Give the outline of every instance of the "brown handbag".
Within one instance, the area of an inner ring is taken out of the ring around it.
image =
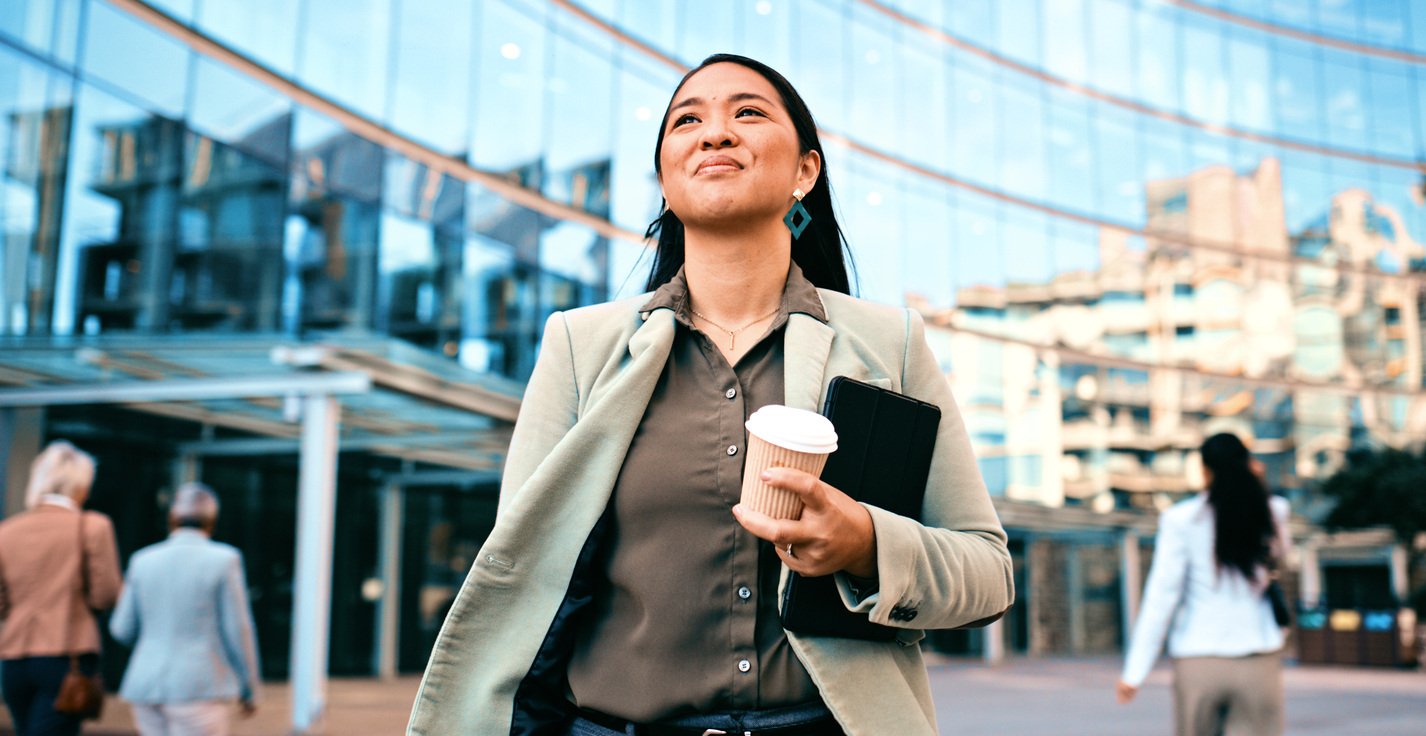
[[[54,711],[84,720],[91,720],[100,718],[104,702],[104,689],[102,675],[97,672],[91,676],[81,670],[78,653],[70,653],[70,668],[63,679],[53,705]],[[87,560],[83,537],[83,510],[79,509],[79,531],[80,587],[81,604],[87,608],[88,579],[87,572]],[[67,641],[71,632],[69,622],[73,619],[66,617]]]
[[[81,670],[78,655],[70,655],[70,668],[63,679],[53,705],[55,711],[85,720],[91,720],[100,718],[104,702],[103,676],[97,673],[92,675],[86,674]]]

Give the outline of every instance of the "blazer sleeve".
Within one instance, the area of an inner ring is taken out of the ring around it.
[[[1002,615],[1014,601],[1013,570],[1006,537],[979,471],[979,467],[948,382],[925,339],[924,324],[918,313],[906,309],[902,392],[937,405],[942,410],[920,522],[867,504],[876,537],[877,592],[860,599],[847,577],[838,573],[837,580],[849,609],[868,613],[871,622],[896,627],[924,629],[943,629],[987,622]]]
[[[1121,678],[1125,683],[1137,687],[1145,680],[1164,645],[1169,627],[1183,597],[1188,567],[1188,550],[1184,533],[1170,516],[1160,516],[1160,524],[1152,562],[1139,613],[1135,623]]]
[[[579,397],[574,373],[573,350],[568,326],[563,312],[555,312],[546,322],[538,358],[526,388],[513,432],[503,473],[496,517],[503,516],[513,496],[525,483],[548,454],[574,425],[578,415]]]
[[[131,562],[129,576],[124,586],[117,605],[109,621],[110,632],[115,640],[126,646],[132,647],[137,640],[140,628],[139,616],[136,598],[138,586],[135,579],[133,562]]]
[[[227,559],[219,603],[219,620],[225,656],[236,675],[241,688],[240,699],[247,702],[256,702],[260,677],[254,628],[244,575],[242,555],[236,551]]]
[[[122,572],[119,565],[117,547],[113,526],[108,517],[97,512],[86,512],[84,521],[86,533],[85,538],[88,581],[88,607],[95,610],[105,610],[113,608],[119,596],[122,583]]]

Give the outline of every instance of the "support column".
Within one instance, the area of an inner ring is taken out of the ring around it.
[[[1069,640],[1069,650],[1076,655],[1085,653],[1088,639],[1086,629],[1087,623],[1084,608],[1085,581],[1082,567],[1079,542],[1066,542],[1065,562],[1067,585]]]
[[[194,452],[183,452],[176,457],[171,466],[171,488],[175,492],[186,483],[197,482],[201,476],[201,459]]]
[[[294,594],[292,635],[290,659],[290,684],[292,695],[292,730],[294,734],[312,734],[324,715],[328,661],[338,436],[340,405],[331,395],[315,394],[303,398]]]
[[[1400,544],[1392,544],[1389,567],[1389,573],[1393,595],[1400,606],[1406,604],[1410,594],[1408,553],[1407,548]]]
[[[1318,553],[1319,538],[1315,535],[1306,540],[1299,548],[1299,596],[1304,606],[1309,609],[1315,608],[1322,603],[1322,593],[1321,570]]]
[[[388,482],[382,489],[382,504],[378,559],[383,592],[378,602],[374,668],[377,676],[386,680],[394,679],[397,673],[400,591],[401,553],[403,541],[404,503],[404,489],[398,482]]]
[[[983,630],[983,661],[987,664],[992,665],[1001,663],[1005,657],[1005,651],[1004,638],[1005,634],[1004,623],[1004,617],[986,626]]]
[[[0,407],[0,479],[5,482],[5,494],[3,498],[3,516],[10,516],[25,510],[30,466],[41,450],[45,412],[43,408],[17,407]]]
[[[1123,646],[1127,652],[1132,635],[1133,625],[1137,618],[1142,589],[1140,547],[1140,536],[1136,530],[1126,528],[1120,536],[1121,607],[1122,611],[1121,626],[1121,637]]]

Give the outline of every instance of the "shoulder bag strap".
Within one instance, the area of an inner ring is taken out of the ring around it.
[[[79,557],[79,594],[82,611],[88,609],[87,601],[88,583],[86,548],[84,542],[84,511],[82,507],[78,509],[78,533],[77,537]],[[79,673],[79,653],[75,651],[70,653],[70,671]],[[65,627],[65,642],[72,642],[71,636],[73,632],[72,623],[72,615],[67,615]]]

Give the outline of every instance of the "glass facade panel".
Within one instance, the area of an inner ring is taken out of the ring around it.
[[[896,42],[881,15],[865,10],[857,10],[848,26],[851,32],[850,88],[854,101],[850,106],[849,129],[858,131],[858,139],[878,150],[895,152],[915,160],[922,160],[920,152],[900,135],[895,118],[886,114],[887,110],[897,109],[898,73],[895,50]]]
[[[1271,50],[1244,33],[1232,33],[1229,37],[1227,53],[1228,67],[1234,74],[1234,83],[1229,87],[1231,123],[1244,129],[1267,132],[1275,130],[1272,100],[1277,94],[1272,69],[1272,57]]]
[[[376,257],[379,238],[383,153],[378,145],[351,134],[317,113],[299,109],[294,122],[286,220],[284,228],[284,255],[286,267],[283,301],[284,327],[287,331],[365,329],[372,323],[376,282]]]
[[[171,269],[178,239],[178,202],[184,177],[185,137],[181,123],[137,107],[87,85],[82,87],[77,98],[71,146],[72,166],[67,182],[52,329],[57,335],[82,330],[86,335],[109,330],[163,330],[167,328]]]
[[[49,330],[58,267],[59,237],[73,107],[64,95],[69,89],[57,83],[45,68],[8,48],[0,47],[0,100],[4,101],[0,114],[0,239],[0,330],[0,334],[24,335],[33,331],[43,334]]]
[[[1135,34],[1123,32],[1130,26],[1133,16],[1132,9],[1119,0],[1094,0],[1090,5],[1090,25],[1093,41],[1089,49],[1092,86],[1113,94],[1128,97],[1133,95],[1135,88],[1135,63],[1137,40]]]
[[[87,74],[111,84],[124,94],[137,96],[153,109],[170,117],[181,117],[188,91],[189,58],[182,44],[156,31],[127,13],[102,2],[91,2],[86,13],[87,22],[84,34],[83,67]]]
[[[1179,109],[1178,76],[1175,72],[1179,53],[1177,31],[1168,19],[1164,6],[1151,6],[1137,14],[1136,20],[1137,70],[1137,98],[1152,106],[1169,110]]]
[[[611,157],[613,141],[611,110],[615,103],[613,70],[608,60],[612,47],[593,39],[577,35],[570,29],[571,36],[555,44],[550,71],[545,80],[548,91],[545,107],[550,118],[544,150],[542,189],[547,197],[604,218],[609,217]],[[556,25],[557,34],[563,26]]]
[[[1288,138],[1303,140],[1321,140],[1322,96],[1323,77],[1317,54],[1280,42],[1274,50],[1274,98],[1277,104],[1276,117],[1278,124],[1278,133]]]
[[[998,175],[995,147],[1002,129],[996,103],[991,68],[982,64],[954,65],[952,72],[952,87],[953,93],[952,114],[955,124],[952,134],[951,174],[974,181],[989,183],[997,181]]]
[[[541,19],[512,8],[504,2],[482,3],[478,32],[480,41],[476,46],[476,94],[470,156],[473,166],[505,174],[526,187],[539,187],[543,173],[543,125],[535,122],[544,120],[545,34]]]
[[[1042,25],[1050,32],[1042,33],[1044,47],[1044,68],[1054,70],[1055,74],[1078,83],[1089,83],[1089,56],[1093,45],[1088,42],[1087,29],[1089,13],[1089,3],[1084,0],[1043,0]],[[1122,42],[1122,38],[1115,40]]]
[[[390,124],[397,130],[421,141],[446,154],[463,156],[469,139],[469,129],[472,53],[469,41],[474,20],[473,0],[434,0],[400,3],[397,14]]]
[[[300,42],[299,79],[314,89],[372,119],[385,120],[388,109],[391,64],[392,20],[391,0],[305,0],[302,21],[304,25]],[[352,53],[352,49],[360,49],[362,53]]]
[[[277,72],[290,75],[296,71],[297,36],[300,25],[299,19],[303,4],[284,0],[247,0],[241,3],[209,1],[199,3],[196,25],[204,32],[229,45],[263,65]]]
[[[50,51],[53,42],[56,11],[56,4],[45,0],[15,0],[0,4],[0,32],[31,49],[43,54]]]

